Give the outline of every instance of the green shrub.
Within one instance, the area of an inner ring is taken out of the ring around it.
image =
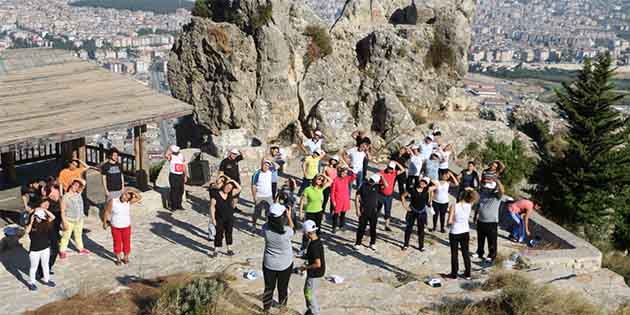
[[[223,283],[215,279],[202,278],[198,278],[184,285],[169,286],[163,289],[153,309],[152,315],[212,315],[217,314],[217,301],[224,291],[225,287]]]
[[[154,182],[155,183],[162,169],[164,164],[165,164],[166,160],[162,160],[162,161],[152,165],[149,170],[149,176],[150,182]]]
[[[192,10],[192,15],[195,16],[205,18],[212,18],[212,16],[208,5],[207,0],[196,0],[194,6]]]
[[[509,144],[497,141],[491,136],[486,139],[485,148],[481,152],[482,161],[487,165],[494,160],[500,160],[505,164],[506,168],[501,176],[501,180],[507,192],[513,194],[516,187],[522,180],[528,178],[533,172],[536,164],[533,158],[527,156],[524,143],[520,139],[516,138]]]
[[[333,52],[332,40],[326,28],[320,26],[314,25],[310,25],[305,28],[304,35],[310,37],[311,40],[307,48],[305,59],[305,64],[309,65],[317,60],[325,57],[329,55]]]
[[[604,310],[592,304],[580,294],[572,292],[567,292],[556,288],[548,284],[540,285],[520,275],[512,273],[496,273],[490,277],[481,288],[487,291],[502,290],[497,294],[477,302],[466,299],[445,300],[437,309],[440,315],[503,315],[507,314],[518,315],[539,315],[560,314],[583,315],[604,315]]]
[[[273,8],[271,3],[267,3],[269,4],[259,6],[256,13],[251,17],[252,23],[252,28],[255,30],[260,28],[266,25],[271,21],[272,21],[273,15]]]
[[[618,252],[613,252],[604,255],[602,263],[602,267],[607,268],[619,274],[624,277],[626,283],[630,286],[630,257],[622,254]]]

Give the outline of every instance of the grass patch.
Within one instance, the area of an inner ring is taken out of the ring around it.
[[[311,40],[307,48],[307,51],[304,59],[307,66],[311,64],[317,60],[325,57],[329,55],[333,52],[332,40],[326,28],[320,26],[314,25],[310,25],[305,28],[304,35],[310,37]]]
[[[554,314],[559,315],[563,314],[580,315],[604,315],[604,311],[599,307],[592,304],[579,293],[562,291],[549,285],[536,284],[528,278],[515,273],[500,272],[491,276],[482,286],[482,290],[489,291],[501,290],[497,295],[475,302],[465,299],[448,299],[442,304],[437,307],[438,315],[503,315],[507,314],[516,315],[547,315]]]
[[[630,285],[630,257],[629,257],[618,252],[610,252],[612,253],[605,254],[603,258],[602,265],[605,268],[607,268],[619,274],[624,277],[626,284]],[[630,310],[630,304],[626,307]],[[630,313],[627,314],[630,315]]]
[[[214,39],[219,47],[223,52],[224,53],[229,54],[231,51],[229,44],[229,38],[227,33],[222,28],[218,27],[212,27],[208,28],[208,33],[209,37],[214,38]]]
[[[271,3],[267,3],[269,4],[259,6],[257,12],[251,17],[252,25],[253,29],[255,30],[260,28],[272,21],[273,15],[273,8]]]

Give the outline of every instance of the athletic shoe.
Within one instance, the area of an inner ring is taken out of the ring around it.
[[[81,255],[87,255],[91,254],[91,250],[90,252],[89,250],[84,248],[85,249],[80,250],[79,253]]]
[[[446,230],[445,229],[441,229],[440,233],[441,232],[442,233],[446,233]]]
[[[403,246],[401,249],[402,251],[406,251],[408,248],[408,246]]]
[[[471,258],[479,259],[484,260],[484,257],[480,255],[477,253],[473,253],[472,255],[471,253]]]
[[[360,244],[356,244],[351,247],[355,250],[360,250],[360,246],[362,246]]]
[[[368,247],[373,251],[377,251],[377,249],[375,245],[373,244]]]
[[[446,275],[445,274],[445,278],[452,279],[457,279],[457,275],[455,274],[450,273]]]
[[[56,287],[56,283],[54,281],[50,280],[47,282],[43,282],[44,285],[49,287],[52,288]]]
[[[59,255],[59,259],[61,259],[62,260],[67,258],[67,253],[65,252],[60,252]]]
[[[233,252],[230,248],[230,250],[228,250],[226,254],[228,255],[226,256],[233,256],[235,255],[234,250]]]
[[[425,248],[419,248],[420,253],[421,252],[425,252]]]
[[[471,281],[472,279],[472,277],[470,276],[464,276],[464,279],[468,281]]]
[[[388,226],[386,226],[385,229],[385,231],[390,232],[392,232],[392,229]]]
[[[211,250],[208,252],[208,256],[211,258],[216,258],[217,256],[217,254],[215,250]]]
[[[336,234],[336,228],[332,228],[332,234]]]
[[[483,261],[488,264],[493,264],[494,260],[495,259],[489,258],[484,258]]]
[[[28,284],[27,285],[28,289],[31,291],[37,291],[37,286],[34,284],[30,283]]]

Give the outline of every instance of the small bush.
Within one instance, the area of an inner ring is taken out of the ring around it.
[[[495,160],[500,160],[505,164],[506,168],[500,178],[508,193],[513,193],[517,185],[524,179],[528,178],[533,172],[536,164],[534,159],[526,155],[524,143],[520,139],[516,138],[510,143],[497,142],[493,137],[488,137],[485,144],[485,149],[481,151],[481,156],[483,161],[486,165]]]
[[[309,65],[317,60],[325,57],[329,55],[333,52],[332,40],[326,28],[319,26],[314,25],[310,25],[305,28],[304,35],[310,37],[311,40],[307,48],[305,59],[306,64]]]
[[[156,164],[154,164],[150,167],[149,171],[149,175],[150,181],[151,182],[155,183],[166,161],[164,159]]]
[[[207,3],[207,0],[196,0],[194,6],[192,10],[192,15],[195,16],[205,18],[212,18],[212,16],[209,7]]]
[[[518,315],[542,315],[557,314],[586,315],[603,315],[601,308],[592,304],[580,294],[562,291],[547,284],[543,285],[537,284],[527,278],[514,273],[497,273],[489,278],[482,288],[487,291],[502,290],[496,295],[477,302],[472,302],[468,300],[446,300],[444,304],[438,307],[438,314],[443,315],[503,315],[507,314]]]
[[[211,27],[208,29],[208,33],[209,37],[213,37],[220,49],[225,53],[230,53],[231,51],[229,44],[229,38],[227,34],[222,28],[218,27]]]
[[[225,288],[224,284],[216,279],[198,278],[184,285],[171,286],[164,288],[153,308],[152,315],[212,315],[217,314],[216,309],[218,299],[222,295]]]
[[[272,21],[273,15],[273,8],[271,3],[267,3],[269,4],[259,6],[257,12],[251,18],[252,22],[252,26],[254,30],[258,29],[266,25],[270,22]]]
[[[627,284],[630,285],[630,257],[622,254],[618,252],[614,252],[606,254],[603,258],[602,266],[611,270],[623,276]]]

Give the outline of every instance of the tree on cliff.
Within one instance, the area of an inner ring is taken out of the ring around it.
[[[623,209],[618,207],[630,207],[628,203],[622,204],[619,200],[629,199],[630,171],[630,120],[624,117],[612,106],[624,96],[614,93],[612,61],[609,55],[600,55],[596,60],[594,65],[587,59],[576,81],[570,84],[564,83],[562,91],[555,91],[559,99],[557,106],[565,114],[569,129],[566,139],[567,144],[564,154],[554,154],[541,147],[541,161],[535,180],[538,184],[537,195],[546,212],[560,222],[576,227],[584,226],[587,237],[592,239],[608,235],[609,224],[614,216],[609,215],[612,210],[622,213],[629,213],[628,209]],[[615,220],[619,224],[623,224],[622,220]]]
[[[191,13],[194,16],[206,18],[211,18],[211,14],[209,6],[207,2],[207,0],[196,0],[193,8]]]

